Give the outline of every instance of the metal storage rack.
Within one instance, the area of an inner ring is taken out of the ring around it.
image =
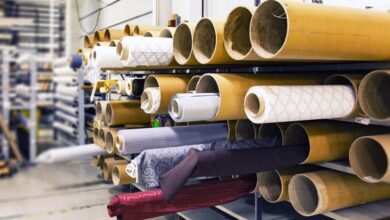
[[[341,73],[347,74],[354,73],[367,73],[373,70],[380,69],[390,69],[390,62],[335,62],[333,63],[293,63],[254,65],[220,65],[216,66],[212,65],[194,66],[181,66],[171,67],[167,66],[161,67],[145,67],[114,69],[103,69],[103,71],[108,70],[117,71],[118,74],[127,75],[170,74],[199,74],[212,72],[213,73],[233,73],[237,74],[242,73],[262,74],[267,73],[306,73],[310,74],[323,73],[332,73],[330,74]],[[194,210],[177,213],[176,218],[187,219],[204,219],[207,214],[218,220],[218,216],[213,211],[217,210],[221,219],[227,218],[234,219],[262,219],[262,215],[264,207],[260,196],[257,192],[254,196],[255,205],[249,205],[242,199],[226,204],[209,209]],[[323,216],[334,219],[353,219],[358,215],[366,216],[367,218],[382,217],[390,216],[390,200],[384,200],[343,209],[323,214]],[[339,161],[337,162],[330,162],[318,164],[317,165],[342,172],[354,174],[347,161]],[[365,118],[354,118],[356,119],[341,120],[353,123],[367,124],[374,124],[384,126],[390,126],[390,123],[379,122]],[[138,184],[133,184],[134,187],[142,191],[146,189]],[[127,160],[131,160],[130,155],[123,155],[117,154]],[[275,218],[285,218],[288,216],[272,216]],[[267,220],[271,217],[267,215]]]

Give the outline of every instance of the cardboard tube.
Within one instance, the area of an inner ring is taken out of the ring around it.
[[[261,139],[268,138],[272,138],[279,137],[283,144],[285,133],[289,124],[290,123],[268,123],[264,124],[261,124],[258,131],[258,138]]]
[[[289,74],[263,74],[259,76],[251,74],[203,74],[201,77],[196,87],[196,93],[220,93],[220,102],[218,111],[215,118],[212,119],[216,121],[224,120],[247,119],[244,109],[244,98],[247,91],[250,87],[257,85],[292,85],[321,84],[325,78],[325,75],[318,75],[310,74],[312,75],[296,74],[293,75]]]
[[[104,161],[109,158],[112,158],[116,160],[121,159],[119,156],[112,154],[99,154],[101,155],[97,155],[97,166],[101,169],[103,169]]]
[[[143,36],[146,32],[151,31],[161,31],[166,28],[165,27],[155,26],[139,25],[135,25],[133,32],[133,35],[141,35]]]
[[[148,31],[142,36],[147,37],[159,37],[159,36],[161,32],[159,31]]]
[[[237,141],[241,140],[256,139],[258,138],[258,134],[259,126],[255,124],[253,124],[250,120],[244,119],[240,119],[239,121],[238,119],[235,128],[235,136]]]
[[[267,59],[304,60],[389,60],[390,56],[390,42],[383,40],[390,37],[390,30],[386,28],[390,20],[390,14],[379,11],[341,7],[318,4],[308,4],[297,1],[270,0],[263,3],[258,7],[253,15],[250,26],[250,37],[253,48],[260,57]],[[320,26],[317,21],[322,21]]]
[[[364,77],[360,84],[358,94],[358,98],[360,106],[363,112],[369,117],[379,121],[390,122],[390,86],[390,71],[386,70],[377,70],[370,73]]]
[[[365,203],[372,202],[388,198],[390,197],[390,185],[382,183],[372,184],[366,183],[362,181],[354,175],[339,172],[335,171],[326,170],[301,174],[293,176],[288,187],[289,198],[295,210],[303,216],[311,216],[324,213]]]
[[[112,154],[118,152],[115,145],[115,141],[117,136],[117,131],[120,129],[116,128],[109,128],[105,134],[105,148],[108,153]]]
[[[126,85],[125,86],[125,90],[126,94],[130,96],[133,95],[132,89],[133,81],[132,79],[128,79],[126,80],[125,81]]]
[[[97,142],[99,141],[98,136],[99,128],[95,127],[93,130],[93,141],[96,145],[100,147],[100,144]]]
[[[112,180],[115,186],[116,185],[125,185],[135,183],[135,179],[128,176],[126,172],[126,168],[127,164],[119,164],[121,165],[116,165],[113,167],[112,174]]]
[[[116,46],[119,41],[120,40],[111,40],[109,44],[110,47],[116,47]]]
[[[83,47],[86,48],[92,48],[95,43],[94,36],[95,35],[86,35],[84,38],[84,43]]]
[[[104,149],[106,148],[105,144],[106,128],[107,127],[103,127],[99,129],[98,132],[97,141],[96,145],[97,145],[103,148]]]
[[[220,20],[216,20],[207,18],[202,18],[197,24],[194,31],[193,36],[193,43],[192,47],[194,55],[197,61],[202,64],[229,64],[235,61],[229,57],[223,44],[223,34],[224,22]]]
[[[123,37],[123,30],[117,29],[106,29],[104,32],[104,41],[109,41],[109,42],[113,40],[118,40]]]
[[[322,169],[316,166],[310,165],[302,165],[283,169],[273,170],[257,173],[257,188],[262,197],[267,201],[271,203],[275,203],[289,200],[288,193],[288,186],[290,181],[293,176],[297,174],[311,172],[316,171]]]
[[[224,28],[224,37],[223,39],[225,48],[230,57],[236,60],[244,60],[251,61],[262,60],[254,51],[251,44],[249,34],[249,28],[252,15],[255,10],[255,7],[248,7],[240,6],[233,9],[229,14],[226,22]]]
[[[113,167],[117,165],[129,164],[128,163],[128,161],[119,159],[117,160],[113,158],[106,158],[103,165],[103,176],[104,180],[108,181],[112,179],[112,175]]]
[[[159,37],[168,38],[173,38],[174,34],[175,34],[176,28],[170,27],[164,29],[160,32]]]
[[[94,47],[97,46],[109,46],[110,44],[110,42],[106,41],[108,42],[96,42],[96,45],[95,43]]]
[[[369,126],[353,123],[330,121],[313,121],[309,122],[292,123],[287,128],[283,145],[292,145],[301,144],[306,146],[310,149],[307,157],[303,163],[316,163],[323,162],[346,159],[348,156],[349,149],[352,143],[356,138],[367,135],[383,134],[389,132],[389,128],[378,126]]]
[[[352,86],[355,92],[355,97],[358,97],[358,90],[360,82],[364,76],[365,75],[359,74],[337,74],[329,76],[325,81],[324,84],[329,85],[347,85]],[[355,104],[352,112],[344,118],[346,118],[359,117],[364,116],[359,104],[358,98],[356,98]]]
[[[183,65],[193,65],[198,64],[193,52],[193,46],[192,44],[193,40],[193,36],[195,28],[195,24],[191,23],[181,23],[177,28],[174,35],[173,40],[173,51],[174,57],[177,63]]]
[[[96,67],[103,68],[118,68],[123,67],[123,63],[122,62],[119,58],[116,53],[116,49],[115,47],[109,46],[110,42],[104,42],[107,43],[106,46],[95,46],[92,51],[92,65]]]
[[[103,30],[101,31],[95,31],[94,36],[94,42],[103,42],[105,41],[104,36],[105,31]]]
[[[187,86],[186,93],[195,92],[196,88],[196,86],[201,76],[197,75],[196,75],[192,77],[191,77],[190,81],[189,81]]]
[[[384,182],[390,183],[390,133],[385,135],[377,135],[371,136],[361,137],[357,139],[353,142],[349,151],[349,161],[352,168],[360,179],[367,182],[371,183]]]
[[[111,101],[107,102],[105,119],[106,123],[110,126],[130,124],[143,124],[150,123],[150,117],[140,109],[140,100],[121,100],[119,101]]]
[[[155,87],[159,88],[160,94],[160,100],[159,107],[156,112],[152,112],[155,114],[168,114],[168,106],[171,100],[171,97],[177,93],[183,93],[186,91],[187,85],[191,77],[192,76],[186,75],[166,75],[150,75],[146,78],[144,86],[145,89],[151,87]],[[143,93],[141,97],[141,103],[147,101],[148,96]]]
[[[126,94],[126,90],[127,82],[126,80],[118,80],[116,83],[116,92],[119,94]]]
[[[124,29],[123,32],[123,36],[133,36],[134,30],[135,25],[130,24],[126,24]]]
[[[108,101],[97,101],[96,104],[96,119],[99,121],[105,121],[106,108]]]

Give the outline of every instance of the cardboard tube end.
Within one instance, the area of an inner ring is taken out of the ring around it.
[[[109,125],[111,124],[113,117],[113,111],[111,103],[107,103],[106,109],[105,122]]]
[[[115,142],[116,142],[116,146],[119,151],[122,151],[124,147],[123,144],[124,146],[124,141],[122,136],[118,135]]]
[[[171,31],[169,29],[165,29],[161,31],[159,35],[159,37],[166,38],[173,38]]]
[[[112,181],[114,184],[115,185],[120,185],[120,172],[118,166],[114,166],[112,173]]]
[[[107,134],[105,138],[106,147],[106,151],[109,153],[116,153],[115,141],[112,133],[110,132],[111,131],[107,132]]]
[[[111,34],[109,29],[106,29],[104,33],[104,41],[111,41]]]
[[[315,213],[319,204],[319,199],[317,189],[315,185],[311,179],[301,174],[293,176],[289,184],[288,190],[289,194],[289,199],[295,210],[299,213],[304,216],[310,216],[315,215]]]
[[[130,26],[131,25],[127,24],[124,29],[124,35],[127,36],[131,36],[132,35],[131,31]]]
[[[249,93],[245,98],[244,103],[245,112],[247,113],[248,118],[256,118],[262,115],[263,114],[265,109],[264,102],[263,98],[258,96],[258,95],[253,93]]]
[[[374,139],[370,137],[362,137],[355,140],[352,144],[349,153],[349,158],[350,164],[352,168],[360,179],[367,182],[372,183],[376,183],[381,181],[385,175],[389,166],[389,161],[384,150],[382,145]]]
[[[281,130],[279,126],[275,123],[265,123],[267,124],[262,124],[260,127],[258,137],[259,135],[259,139],[276,138],[276,137],[281,139],[279,140],[283,140],[283,135]]]
[[[282,186],[283,188],[282,182],[278,173],[276,170],[271,170],[273,171],[268,171],[259,173],[258,176],[258,188],[260,193],[263,197],[263,198],[269,202],[274,203],[279,201],[282,194]]]
[[[288,24],[287,15],[287,11],[282,3],[278,1],[274,0],[270,0],[264,2],[258,7],[253,15],[250,26],[250,38],[252,46],[255,51],[260,57],[265,58],[271,58],[277,55],[281,50],[287,38]]]
[[[238,120],[235,127],[235,132],[236,140],[244,140],[255,139],[256,137],[256,130],[253,123],[251,121],[247,120]]]
[[[117,43],[116,47],[116,51],[117,55],[119,55],[121,59],[122,60],[126,60],[128,57],[128,52],[126,46],[125,48],[123,44],[121,41]]]
[[[216,50],[217,42],[217,33],[216,29],[213,24],[212,21],[206,18],[202,18],[197,24],[194,31],[193,42],[193,52],[195,57],[198,62],[202,64],[206,64],[211,61]]]
[[[304,162],[302,163],[307,163],[310,156],[310,143],[309,136],[303,124],[298,123],[294,123],[290,125],[289,125],[285,133],[285,135],[283,139],[283,145],[301,145],[307,147],[307,156]]]
[[[179,25],[175,32],[173,40],[173,51],[175,59],[179,64],[186,64],[190,58],[192,51],[192,36],[191,31],[188,25],[184,23]]]
[[[190,80],[187,86],[187,88],[186,92],[195,91],[196,89],[197,83],[199,82],[200,76],[193,76]]]
[[[139,35],[140,33],[139,27],[137,24],[134,28],[133,33],[134,31],[133,35]]]

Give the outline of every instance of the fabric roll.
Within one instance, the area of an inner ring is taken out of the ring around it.
[[[197,145],[193,145],[176,147],[172,147],[160,149],[148,149],[143,151],[128,164],[126,168],[126,173],[132,178],[136,179],[136,182],[139,183],[148,188],[156,187],[159,186],[159,180],[160,176],[168,171],[173,168],[183,160],[191,148],[192,149],[196,149],[200,151],[210,149],[211,145],[201,144]]]
[[[118,132],[117,147],[120,153],[125,154],[130,154],[139,153],[147,149],[151,149],[171,147],[209,143],[220,140],[226,140],[228,136],[228,126],[224,123],[217,123],[215,124],[198,125],[188,126],[167,127],[157,128],[147,128],[127,130],[122,130]]]
[[[170,115],[175,122],[188,122],[199,121],[210,120],[214,117],[218,110],[219,104],[219,95],[216,93],[204,93],[198,94],[178,94],[173,97],[168,110]]]
[[[128,161],[126,160],[115,158],[108,158],[104,160],[103,169],[103,176],[104,180],[108,181],[112,180],[112,173],[114,166],[119,165],[124,165],[128,164]]]
[[[82,66],[83,62],[83,61],[81,56],[76,54],[71,54],[70,57],[70,67],[74,69],[78,69]]]
[[[57,85],[56,90],[56,92],[60,94],[67,95],[74,97],[77,97],[78,95],[78,87],[76,86],[69,86],[61,85]]]
[[[349,150],[349,160],[351,167],[355,172],[358,177],[364,181],[371,183],[384,182],[390,183],[390,133],[382,135],[377,135],[361,137],[355,140],[352,144]]]
[[[125,82],[126,83],[125,87],[125,91],[126,95],[130,96],[133,95],[132,89],[133,79],[126,79]]]
[[[66,66],[62,66],[64,67],[55,68],[53,69],[53,73],[59,75],[75,75],[78,73],[71,68],[72,67]]]
[[[70,115],[67,114],[59,111],[56,111],[55,114],[55,116],[62,119],[72,123],[72,124],[77,125],[79,120],[78,117],[77,117]]]
[[[72,136],[78,135],[77,134],[77,130],[69,125],[61,122],[56,121],[52,124],[53,126],[53,127]]]
[[[143,91],[144,91],[144,87],[145,79],[141,78],[134,78],[132,81],[132,85],[131,89],[132,93],[133,96],[137,97],[141,96]]]
[[[53,68],[57,68],[61,67],[68,66],[68,64],[69,58],[66,56],[62,57],[60,57],[55,59],[52,64],[53,66]]]
[[[116,53],[116,49],[115,47],[105,46],[95,46],[92,51],[92,65],[99,68],[118,68],[123,67],[123,65],[118,56]]]
[[[145,89],[144,88],[141,99],[141,109],[146,113],[151,114],[156,113],[159,108],[160,104],[161,97],[160,95],[160,91],[158,87],[150,87]]]
[[[189,152],[186,158],[174,168],[162,175],[160,179],[161,188],[164,193],[164,197],[168,200],[174,197],[186,183],[190,177],[199,177],[203,176],[207,177],[214,176],[225,176],[240,175],[254,173],[272,169],[278,169],[287,167],[301,163],[306,157],[308,153],[306,147],[302,145],[286,146],[276,146],[277,141],[267,142],[258,140],[259,147],[247,149],[233,149],[229,150],[223,149],[219,149],[212,151],[199,151],[192,149]],[[235,142],[236,145],[240,145],[240,142]],[[241,142],[244,146],[247,142]]]
[[[116,165],[113,167],[112,174],[112,181],[114,184],[115,185],[125,185],[135,183],[135,179],[134,179],[127,175],[126,170],[126,168],[127,164],[119,164],[121,165]]]
[[[297,121],[342,118],[351,114],[354,109],[356,101],[355,92],[351,86],[341,85],[309,85],[307,86],[259,86],[251,87],[246,94],[244,103],[244,107],[246,115],[251,121],[258,124],[267,123],[284,122]]]
[[[140,100],[122,100],[118,101],[111,101],[107,102],[105,120],[108,126],[113,126],[129,124],[143,124],[150,123],[150,116],[143,112],[140,108]]]
[[[116,92],[119,94],[126,94],[126,81],[124,80],[118,80],[116,83]]]
[[[112,217],[116,216],[123,220],[140,220],[169,214],[191,209],[196,209],[216,206],[233,201],[252,192],[256,184],[256,179],[255,175],[251,175],[245,177],[223,181],[215,180],[207,182],[184,187],[184,188],[173,200],[168,202],[164,201],[164,194],[160,189],[141,192],[118,195],[113,198],[107,206],[109,215]]]
[[[311,216],[329,212],[336,210],[366,203],[390,198],[390,184],[382,183],[375,183],[377,184],[363,182],[357,177],[353,175],[331,170],[325,170],[323,171],[319,171],[301,174],[293,176],[288,187],[290,201],[296,211],[304,216]]]
[[[127,67],[148,66],[165,66],[170,64],[173,58],[173,46],[171,38],[149,37],[139,37],[127,36],[121,39],[123,40],[117,45],[117,52],[119,47],[120,54],[121,56],[122,64]]]
[[[73,76],[54,76],[52,79],[52,81],[58,84],[73,84],[77,83],[77,78]]]
[[[80,159],[85,158],[89,158],[98,155],[106,155],[107,153],[102,149],[98,147],[93,144],[88,145],[74,146],[58,148],[50,149],[43,152],[38,155],[36,159],[36,162],[41,163],[54,163]]]
[[[77,116],[78,110],[76,107],[70,106],[65,104],[61,102],[57,102],[55,105],[56,110],[57,109],[73,115]]]

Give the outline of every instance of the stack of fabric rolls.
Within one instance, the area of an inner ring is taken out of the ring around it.
[[[146,187],[148,191],[118,195],[108,205],[109,215],[124,219],[144,219],[195,208],[210,207],[232,201],[257,190],[270,203],[289,201],[297,212],[305,216],[317,215],[361,204],[390,198],[389,160],[390,150],[390,127],[344,122],[360,117],[382,122],[390,122],[389,84],[390,70],[375,70],[368,73],[337,74],[331,73],[292,73],[248,74],[207,73],[202,75],[182,74],[152,74],[142,78],[131,75],[101,80],[101,86],[105,92],[118,94],[117,99],[96,101],[96,117],[94,125],[94,143],[110,153],[96,157],[96,165],[102,169],[104,178],[118,184],[138,183]],[[124,30],[107,29],[105,33],[96,32],[95,37],[87,36],[85,46],[92,48],[92,64],[105,71],[107,75],[124,74],[119,70],[142,70],[164,66],[168,68],[181,65],[191,68],[205,64],[217,65],[259,63],[276,65],[280,62],[381,61],[390,59],[390,43],[382,39],[390,37],[390,31],[382,29],[383,21],[390,21],[390,15],[385,12],[351,9],[278,0],[268,0],[254,8],[239,7],[232,10],[225,22],[205,17],[195,24],[184,23],[173,29],[133,25],[126,25]],[[323,168],[321,162],[349,161],[356,175]],[[371,23],[365,27],[365,35],[361,35],[361,26],[368,17]],[[307,18],[324,21],[324,25],[307,22]],[[205,180],[191,184],[200,178]]]

